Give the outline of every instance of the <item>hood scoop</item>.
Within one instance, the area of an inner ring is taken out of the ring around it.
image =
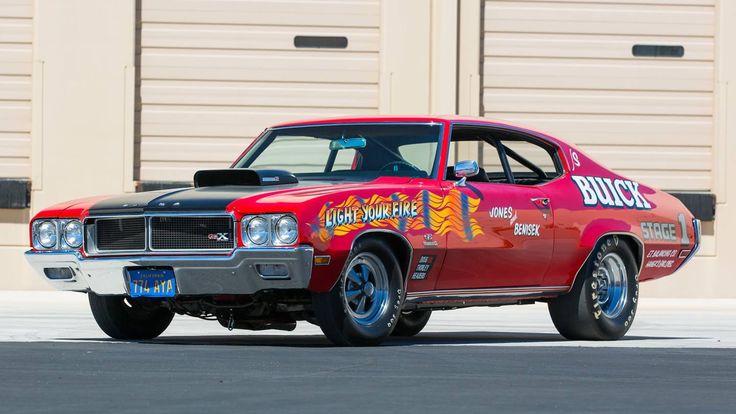
[[[208,170],[197,171],[194,176],[194,187],[201,187],[224,186],[268,186],[275,185],[294,184],[298,183],[298,179],[290,172],[283,170],[267,170],[237,169],[234,168],[230,169]]]

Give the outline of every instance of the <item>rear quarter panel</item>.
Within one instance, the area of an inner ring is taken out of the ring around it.
[[[599,164],[574,147],[559,143],[568,172],[563,178],[540,187],[552,200],[555,218],[555,238],[554,257],[545,277],[545,285],[572,285],[574,278],[598,242],[606,235],[621,235],[635,241],[634,245],[640,266],[640,281],[655,279],[672,274],[684,261],[687,253],[694,248],[693,216],[680,201],[668,194],[617,174]],[[634,203],[631,189],[636,190],[644,199]],[[591,187],[597,200],[593,206],[590,197]],[[591,179],[596,183],[601,183],[601,187],[596,190],[591,183]],[[587,181],[590,188],[582,188]],[[621,180],[617,186],[613,184]]]

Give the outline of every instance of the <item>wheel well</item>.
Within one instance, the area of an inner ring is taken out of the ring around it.
[[[411,265],[412,249],[408,241],[402,236],[396,233],[384,231],[375,231],[373,232],[367,232],[362,234],[356,238],[355,243],[363,239],[368,238],[380,240],[387,244],[393,253],[395,254],[405,278],[409,273],[409,266]]]
[[[639,240],[634,237],[630,235],[622,234],[618,234],[618,238],[626,243],[630,248],[634,254],[636,263],[638,267],[637,271],[641,271],[642,262],[643,254],[643,246]]]

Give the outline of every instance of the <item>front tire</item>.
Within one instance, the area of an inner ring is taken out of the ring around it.
[[[392,336],[407,337],[415,336],[422,331],[430,319],[432,312],[431,310],[415,310],[413,311],[402,311],[400,317],[392,334]]]
[[[559,333],[569,340],[615,340],[623,337],[632,325],[637,308],[639,290],[638,279],[638,268],[631,247],[623,240],[616,236],[611,236],[603,239],[581,269],[570,292],[549,302],[548,307],[553,322]]]
[[[170,324],[174,316],[173,312],[160,306],[160,302],[144,299],[134,299],[123,296],[100,296],[89,291],[88,298],[93,316],[99,327],[111,338],[122,340],[143,340],[152,339],[160,335]]]
[[[338,346],[363,346],[378,345],[392,333],[400,314],[403,295],[403,278],[399,263],[389,248],[381,241],[374,239],[365,239],[356,243],[343,273],[330,292],[313,294],[313,305],[316,318],[321,329],[328,339]]]

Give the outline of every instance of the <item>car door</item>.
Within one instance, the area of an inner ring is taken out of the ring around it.
[[[442,183],[447,197],[460,199],[460,204],[468,207],[460,215],[465,232],[448,232],[446,255],[436,290],[503,288],[522,286],[537,286],[541,284],[551,260],[554,243],[554,219],[552,211],[552,202],[528,175],[522,173],[525,167],[512,159],[503,159],[504,153],[497,148],[498,142],[480,140],[478,159],[482,166],[478,176],[469,178],[463,187],[450,176]],[[517,169],[518,183],[508,177],[513,176],[513,169]],[[467,139],[468,135],[452,133],[459,140]],[[482,138],[486,135],[470,135]]]

